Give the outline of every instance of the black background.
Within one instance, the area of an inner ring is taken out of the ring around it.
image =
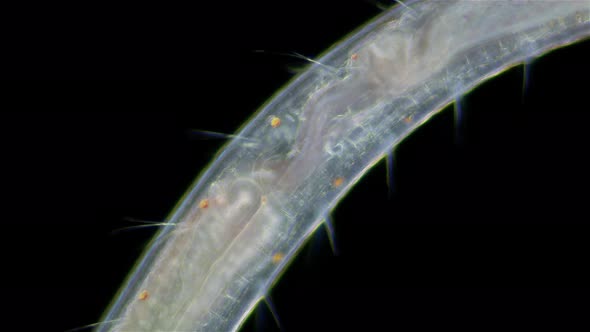
[[[220,140],[203,140],[190,134],[191,128],[232,133],[293,74],[289,70],[306,65],[303,61],[277,53],[296,52],[313,57],[380,11],[369,2],[259,2],[225,3],[188,7],[94,5],[15,9],[13,19],[5,22],[1,76],[17,81],[2,82],[1,138],[3,206],[0,291],[3,296],[3,325],[13,331],[62,331],[97,321],[155,229],[139,229],[111,234],[114,229],[136,225],[125,218],[162,221],[186,189],[224,143]],[[590,140],[588,98],[590,43],[584,42],[548,54],[530,65],[529,87],[522,99],[523,66],[517,67],[482,85],[463,99],[463,121],[456,128],[451,107],[440,113],[400,145],[395,156],[394,192],[389,196],[382,162],[364,177],[333,213],[338,254],[333,256],[325,233],[316,233],[271,293],[285,331],[344,329],[417,331],[437,329],[496,330],[554,327],[564,330],[587,330],[589,229],[587,189],[590,181],[587,153]],[[244,331],[277,329],[264,306],[247,322]]]

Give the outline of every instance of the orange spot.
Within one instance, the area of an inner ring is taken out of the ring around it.
[[[408,124],[412,122],[413,120],[413,115],[411,115],[406,117],[402,120],[407,124]]]
[[[357,53],[353,53],[351,56],[351,60],[355,61],[356,60],[358,59],[358,55]]]
[[[149,294],[147,290],[143,290],[139,295],[138,298],[138,300],[143,301],[145,301],[147,298],[148,300]]]
[[[272,116],[270,121],[271,127],[276,128],[280,126],[281,124],[281,119],[275,116]]]
[[[209,201],[208,199],[204,199],[199,202],[199,207],[203,209],[205,209],[209,207]]]
[[[342,185],[344,181],[344,178],[340,177],[338,177],[334,179],[332,183],[334,187],[338,187]]]
[[[283,260],[284,256],[283,254],[279,252],[280,253],[275,253],[272,257],[272,261],[275,265],[276,264]]]
[[[261,195],[261,203],[264,204],[267,202],[267,198],[264,194],[262,197]]]

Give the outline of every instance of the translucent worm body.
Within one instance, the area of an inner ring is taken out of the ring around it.
[[[306,71],[297,77],[259,112],[238,134],[248,140],[236,139],[229,143],[184,197],[167,221],[170,225],[162,229],[113,304],[97,331],[217,331],[236,330],[268,290],[281,271],[313,231],[320,225],[328,213],[365,172],[415,129],[448,104],[486,79],[525,60],[590,35],[590,1],[507,1],[503,2],[439,1],[416,1],[390,10],[330,50]]]

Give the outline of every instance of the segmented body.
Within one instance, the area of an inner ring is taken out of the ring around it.
[[[167,221],[171,224],[161,230],[98,331],[204,331],[235,330],[265,294],[285,265],[326,217],[330,210],[364,173],[405,137],[443,107],[485,79],[527,59],[562,45],[574,42],[590,34],[590,8],[588,2],[465,2],[461,1],[429,2],[410,2],[411,8],[399,7],[388,12],[328,52],[284,90],[266,105],[238,134],[247,140],[236,139],[226,146],[211,166],[190,190]]]

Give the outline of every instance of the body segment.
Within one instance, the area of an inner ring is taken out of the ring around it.
[[[509,67],[561,45],[574,42],[590,34],[590,3],[586,1],[567,1],[471,2],[457,1],[431,2],[417,1],[409,4],[412,10],[399,6],[386,13],[335,47],[318,61],[325,66],[313,65],[266,105],[238,134],[248,140],[236,139],[230,142],[185,196],[168,220],[171,225],[162,229],[100,326],[98,331],[203,331],[236,330],[310,234],[320,225],[327,213],[361,176],[399,142],[441,108],[485,79]]]

